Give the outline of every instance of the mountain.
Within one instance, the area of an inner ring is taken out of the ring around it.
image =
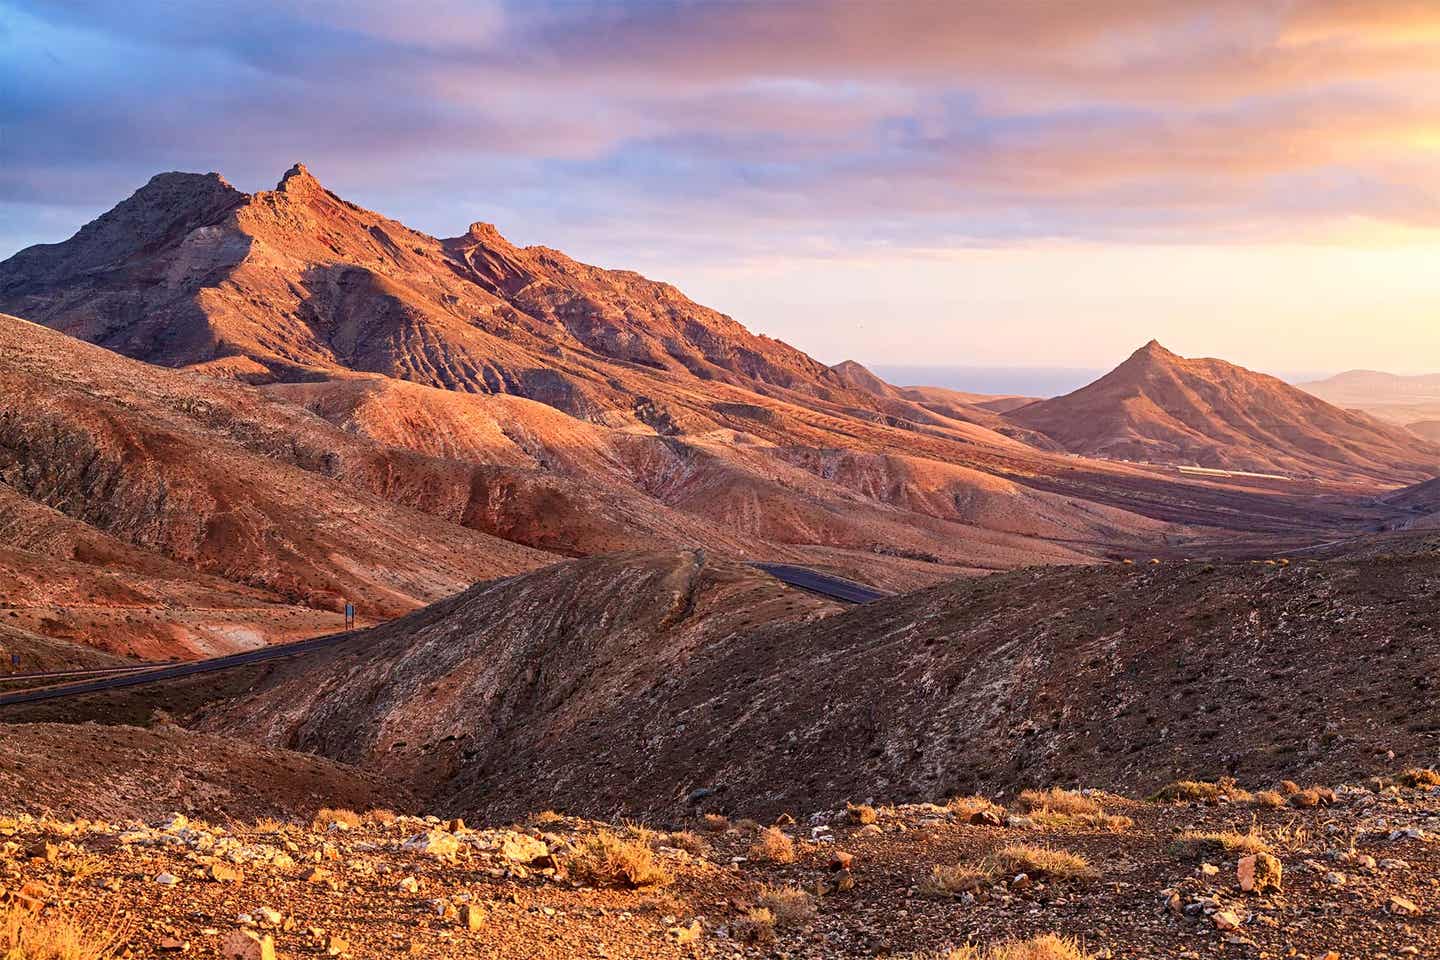
[[[713,808],[759,816],[866,796],[939,801],[953,794],[1075,782],[1108,788],[1151,790],[1168,780],[1233,775],[1252,782],[1282,776],[1311,779],[1364,775],[1387,749],[1411,765],[1432,755],[1431,726],[1413,714],[1440,666],[1433,643],[1405,625],[1435,619],[1435,554],[1384,560],[1037,568],[962,580],[848,610],[785,588],[754,570],[689,551],[578,560],[474,589],[371,631],[360,641],[284,663],[204,709],[202,728],[323,755],[396,778],[446,809],[502,818],[549,807],[587,815],[650,814],[665,820]]]
[[[1351,370],[1323,380],[1299,384],[1299,388],[1337,406],[1359,410],[1388,422],[1401,425],[1429,441],[1440,441],[1440,431],[1435,424],[1440,418],[1440,374],[1404,376],[1369,370]]]
[[[1108,458],[1290,476],[1399,484],[1426,479],[1440,472],[1440,449],[1413,434],[1362,414],[1342,410],[1279,380],[1216,359],[1182,359],[1152,340],[1106,376],[1072,393],[1010,410],[1005,417],[1049,436],[1074,453]]]
[[[0,571],[4,573],[7,625],[30,632],[146,657],[209,655],[333,629],[344,600],[356,601],[367,620],[391,617],[460,590],[479,579],[526,570],[556,559],[553,555],[493,536],[432,512],[460,511],[437,501],[447,486],[468,501],[480,487],[455,463],[427,460],[354,437],[251,388],[139,363],[21,320],[0,315]]]

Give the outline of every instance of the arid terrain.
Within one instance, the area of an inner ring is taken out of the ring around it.
[[[440,240],[347,202],[296,164],[273,190],[244,194],[216,174],[163,173],[63,243],[33,246],[0,263],[0,766],[0,956],[7,960],[198,957],[906,957],[912,960],[1053,960],[1219,956],[1328,958],[1428,956],[1440,940],[1440,787],[1434,632],[1440,621],[1440,449],[1393,418],[1354,411],[1220,360],[1186,360],[1151,342],[1097,382],[1061,397],[996,396],[888,383],[854,361],[829,366],[637,273],[589,266],[547,247],[513,245],[488,223]]]

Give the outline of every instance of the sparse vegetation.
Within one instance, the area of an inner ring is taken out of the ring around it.
[[[1016,844],[1003,847],[990,856],[987,862],[997,870],[1009,874],[1025,873],[1033,877],[1043,877],[1055,880],[1084,881],[1095,878],[1097,873],[1088,860],[1081,856],[1064,850],[1027,844]]]
[[[749,855],[752,859],[776,863],[793,863],[797,857],[792,839],[776,826],[762,829],[749,850]]]
[[[4,960],[101,960],[114,956],[114,936],[109,934],[96,935],[83,930],[64,918],[40,915],[12,906],[0,909],[0,957]]]
[[[1185,802],[1216,803],[1223,799],[1236,802],[1248,802],[1251,798],[1249,792],[1239,788],[1232,778],[1223,778],[1216,782],[1187,780],[1171,782],[1154,793],[1150,799],[1155,802]]]
[[[312,820],[312,827],[317,830],[325,830],[330,828],[332,824],[341,824],[348,828],[358,827],[362,821],[360,815],[353,810],[341,808],[326,808],[319,809]]]
[[[952,865],[934,865],[929,877],[921,883],[921,892],[930,896],[956,896],[968,892],[973,892],[983,887],[994,879],[994,871],[981,865],[961,864]]]
[[[1262,790],[1256,792],[1253,797],[1254,803],[1258,806],[1274,809],[1284,806],[1286,801],[1283,795],[1275,790]]]
[[[706,856],[711,852],[711,844],[700,835],[691,831],[677,831],[667,835],[664,842],[665,845],[676,849],[683,850],[692,855],[701,857]]]
[[[1217,855],[1240,856],[1251,854],[1272,852],[1270,845],[1253,826],[1247,833],[1232,830],[1222,831],[1184,831],[1175,838],[1169,848],[1174,855],[1184,858],[1197,860]]]
[[[376,808],[367,811],[361,818],[362,822],[379,826],[387,826],[395,822],[398,816],[395,812],[386,808]]]
[[[1403,786],[1410,787],[1417,787],[1440,786],[1440,772],[1425,768],[1410,768],[1397,775],[1396,782]]]
[[[624,839],[612,832],[603,831],[581,839],[570,863],[570,872],[576,879],[596,886],[626,888],[630,889],[663,885],[671,881],[671,875],[647,844]]]
[[[1116,830],[1133,826],[1133,820],[1129,817],[1107,814],[1100,803],[1077,792],[1055,787],[1045,791],[1027,790],[1020,794],[1019,800],[1031,819],[1044,826],[1080,826]]]
[[[738,941],[762,947],[772,944],[775,939],[776,918],[772,911],[764,907],[754,907],[747,911],[745,915],[733,924],[733,933]]]
[[[948,808],[961,818],[968,821],[972,819],[979,813],[992,814],[998,819],[1003,820],[1006,814],[1005,808],[987,798],[977,795],[955,797],[949,801]]]
[[[846,811],[851,822],[863,825],[874,824],[878,818],[877,812],[872,806],[864,804],[859,805],[846,803]]]
[[[798,926],[807,923],[815,918],[816,910],[814,899],[811,894],[797,886],[792,884],[781,886],[769,886],[762,888],[757,899],[759,907],[768,911],[772,915],[774,923],[779,927]]]
[[[730,829],[731,824],[728,818],[722,815],[714,813],[707,813],[702,816],[701,823],[703,828],[711,832],[722,833]]]
[[[1050,934],[1026,940],[1009,940],[983,947],[968,946],[946,951],[911,955],[904,960],[1094,960],[1094,955],[1084,951],[1076,941]]]

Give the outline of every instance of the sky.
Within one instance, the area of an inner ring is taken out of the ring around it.
[[[340,195],[440,237],[460,234],[472,220],[492,221],[514,242],[554,245],[587,262],[639,270],[830,363],[853,358],[872,365],[1110,367],[1152,337],[1181,354],[1217,356],[1270,372],[1376,368],[1402,373],[1440,372],[1440,2],[1426,0],[969,0],[963,3],[838,0],[631,2],[276,0],[0,0],[0,254],[64,238],[163,170],[218,171],[243,190],[267,189],[297,160]]]

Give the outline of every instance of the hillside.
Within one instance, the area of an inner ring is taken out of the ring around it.
[[[1359,410],[1390,423],[1404,426],[1431,442],[1440,441],[1436,425],[1440,418],[1440,375],[1401,376],[1377,371],[1351,370],[1323,380],[1298,384],[1299,388],[1337,406]]]
[[[303,503],[326,503],[330,485],[549,554],[583,556],[646,548],[695,547],[738,558],[815,563],[890,589],[914,588],[959,575],[1040,563],[1085,563],[1103,556],[1266,535],[1320,536],[1382,522],[1394,513],[1343,491],[1287,490],[1176,477],[1058,454],[1061,444],[957,393],[895,389],[856,365],[826,366],[638,274],[589,267],[546,247],[515,247],[486,224],[450,240],[437,240],[340,199],[298,165],[271,191],[243,194],[214,174],[162,174],[65,242],[26,249],[0,265],[0,305],[75,337],[177,372],[108,365],[130,410],[147,411],[168,394],[161,418],[180,418],[202,449],[205,433],[298,470],[275,516]],[[337,564],[333,530],[317,542],[304,575],[244,560],[255,539],[242,525],[210,528],[202,545],[172,543],[161,553],[211,574],[246,566],[245,585],[280,591],[285,602],[330,608],[347,589],[376,617],[401,611],[432,586],[377,584],[371,573],[316,573]],[[13,332],[8,336],[35,389],[52,389],[36,377],[53,368],[56,388],[95,355]],[[110,507],[84,502],[106,491],[22,493],[86,523]],[[118,461],[142,485],[167,455],[150,443]],[[73,415],[86,403],[105,401],[105,391],[73,397]],[[479,573],[516,569],[507,559]],[[281,479],[267,463],[254,476]]]
[[[483,578],[534,568],[554,557],[425,513],[426,501],[407,489],[406,460],[248,389],[142,364],[11,317],[0,316],[0,526],[9,624],[28,631],[147,657],[206,655],[333,629],[345,598],[357,601],[371,622],[432,602]],[[407,482],[421,488],[437,486],[445,473],[414,464]],[[467,492],[472,485],[461,475],[451,481]]]
[[[1423,628],[1439,617],[1440,570],[1433,553],[1397,560],[1154,565],[1028,570],[953,583],[843,611],[780,587],[759,573],[684,553],[577,561],[474,590],[371,632],[364,642],[275,668],[248,693],[205,709],[203,727],[365,766],[410,784],[450,810],[503,817],[549,806],[587,815],[677,817],[694,807],[755,816],[863,796],[919,801],[1075,781],[1113,789],[1151,790],[1170,778],[1333,779],[1363,775],[1388,750],[1404,765],[1433,759],[1440,722],[1425,695],[1440,664]]]
[[[1361,414],[1340,409],[1281,381],[1219,360],[1180,358],[1152,340],[1109,374],[1073,393],[1010,410],[1005,417],[1049,436],[1074,453],[1118,459],[1333,480],[1365,480],[1396,485],[1430,478],[1440,469],[1440,450],[1416,435]]]

